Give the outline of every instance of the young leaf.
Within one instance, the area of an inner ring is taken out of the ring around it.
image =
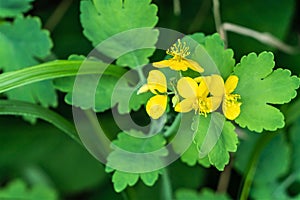
[[[0,17],[14,17],[31,9],[32,6],[29,4],[35,0],[10,0],[8,1],[0,1]]]
[[[230,121],[225,121],[224,116],[218,113],[213,113],[205,117],[200,115],[198,120],[194,122],[194,126],[196,127],[195,132],[194,140],[190,147],[187,150],[181,157],[182,161],[190,165],[195,165],[197,161],[207,167],[211,164],[219,170],[224,170],[225,165],[228,164],[230,157],[228,152],[235,152],[237,149],[238,140],[237,135],[235,132],[235,128]],[[201,152],[208,155],[206,155],[199,157]]]
[[[241,95],[241,113],[235,121],[242,127],[246,127],[250,130],[258,132],[262,132],[264,130],[268,130],[273,131],[284,126],[284,116],[278,109],[268,104],[280,104],[287,103],[297,95],[296,90],[299,86],[300,82],[298,77],[292,76],[290,70],[278,69],[273,72],[274,62],[273,54],[269,52],[263,52],[258,56],[254,53],[249,54],[248,56],[244,56],[234,70],[234,74],[240,78],[235,92]]]
[[[92,1],[86,0],[81,2],[81,22],[83,26],[85,36],[92,42],[94,47],[96,47],[102,42],[106,40],[105,46],[100,46],[102,47],[97,49],[104,54],[114,59],[118,59],[117,61],[118,65],[124,66],[128,66],[132,68],[146,64],[150,61],[147,58],[153,54],[154,50],[154,45],[157,40],[158,35],[158,31],[150,29],[155,26],[158,20],[156,15],[157,11],[157,7],[149,2],[151,0],[141,0],[137,1],[131,0],[118,1],[114,0],[105,0],[107,1],[96,0]],[[143,47],[146,49],[139,49]],[[145,29],[139,29],[137,28],[144,28]],[[115,34],[123,33],[119,35]]]
[[[118,139],[113,142],[112,148],[115,149],[109,155],[107,159],[106,172],[114,172],[112,182],[113,180],[115,191],[119,192],[123,190],[128,186],[133,186],[138,180],[139,177],[146,185],[151,186],[157,181],[158,177],[163,171],[160,169],[151,170],[151,168],[156,166],[160,166],[162,161],[161,158],[167,155],[168,151],[164,147],[166,142],[162,134],[158,134],[151,137],[141,138],[146,136],[140,132],[135,131],[131,130],[131,131],[126,133],[122,132],[118,134]],[[122,168],[125,169],[121,171],[114,168]]]
[[[12,71],[27,67],[38,63],[37,59],[41,59],[48,55],[52,46],[52,43],[49,37],[49,33],[46,31],[41,29],[41,23],[39,18],[25,17],[27,18],[19,17],[14,20],[14,23],[5,22],[0,25],[0,34],[5,37],[0,37],[0,58],[1,62],[0,66],[5,72]],[[6,93],[10,99],[26,101],[33,103],[41,103],[44,107],[52,106],[56,106],[57,102],[55,90],[50,80],[41,82],[15,89]]]

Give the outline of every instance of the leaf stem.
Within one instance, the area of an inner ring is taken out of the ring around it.
[[[175,119],[169,128],[164,132],[164,136],[167,137],[171,136],[173,134],[178,130],[180,123],[181,118],[181,114],[177,114],[176,118]]]
[[[251,159],[250,159],[248,164],[248,168],[244,182],[241,194],[239,199],[242,200],[247,200],[250,192],[251,187],[256,170],[257,165],[261,154],[263,150],[265,147],[269,142],[276,134],[270,133],[266,133],[264,134],[263,134],[256,144],[252,153]]]
[[[167,168],[165,168],[163,169],[162,178],[162,190],[161,188],[162,194],[161,192],[162,199],[166,200],[170,200],[174,199],[172,197],[172,187],[170,179],[168,173]]]
[[[146,79],[144,75],[143,71],[141,67],[140,67],[135,70],[137,71],[140,81],[140,82],[145,83],[146,81]]]

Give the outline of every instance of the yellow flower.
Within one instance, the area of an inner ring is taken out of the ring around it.
[[[166,78],[163,73],[158,70],[152,70],[151,72],[150,70],[147,80],[147,84],[143,85],[138,91],[138,94],[146,92],[150,90],[155,96],[151,97],[148,101],[146,105],[146,111],[150,117],[154,118],[152,119],[157,119],[161,117],[164,113],[166,109],[167,105],[167,85]]]
[[[239,80],[237,76],[233,75],[232,75],[230,76],[229,76],[225,83],[225,93],[222,108],[224,114],[226,118],[232,120],[236,119],[239,115],[240,114],[240,110],[241,102],[239,102],[237,101],[241,98],[239,94],[232,94],[232,93],[235,89],[237,87],[238,81]]]
[[[188,112],[195,109],[195,112],[202,115],[207,116],[207,113],[213,112],[220,106],[222,99],[221,97],[224,93],[224,84],[223,80],[220,76],[216,75],[211,75],[213,76],[209,76],[198,78],[197,81],[191,78],[189,77],[184,77],[179,80],[177,84],[177,88],[178,92],[184,99],[175,106],[175,111],[180,112]],[[199,85],[196,81],[200,82]]]
[[[185,71],[189,68],[200,73],[202,73],[204,70],[198,63],[192,60],[184,58],[190,54],[189,49],[189,47],[187,47],[185,41],[183,44],[179,38],[178,40],[178,44],[173,44],[173,46],[165,52],[173,57],[171,59],[165,60],[158,62],[154,62],[153,65],[154,67],[161,68],[169,67],[173,70],[179,71],[180,70]]]

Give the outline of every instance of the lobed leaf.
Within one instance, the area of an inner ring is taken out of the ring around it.
[[[21,69],[38,63],[40,59],[44,58],[50,54],[50,50],[52,46],[52,42],[47,31],[41,29],[41,23],[39,18],[33,17],[17,17],[12,23],[8,22],[3,22],[0,26],[0,58],[1,62],[0,67],[6,72]],[[54,87],[51,81],[44,81],[39,83],[33,84],[9,91],[6,93],[9,99],[26,101],[33,103],[39,103],[45,107],[57,105],[57,99]],[[30,121],[34,121],[32,118]]]
[[[229,157],[229,152],[235,152],[237,149],[238,140],[237,135],[235,132],[235,128],[230,121],[225,121],[224,116],[218,113],[213,113],[205,117],[200,115],[198,119],[194,122],[195,130],[194,140],[190,147],[187,150],[181,157],[182,161],[192,166],[198,162],[203,165],[207,167],[211,164],[219,170],[224,170],[225,165],[229,163],[230,155]]]
[[[32,8],[33,7],[29,4],[35,0],[16,0],[2,1],[4,0],[0,1],[0,17],[14,17],[25,12],[26,12]]]
[[[246,127],[250,130],[258,132],[262,132],[264,130],[269,130],[273,131],[284,126],[284,117],[280,110],[269,104],[282,104],[290,101],[297,95],[296,90],[299,86],[300,82],[298,77],[292,76],[290,71],[282,69],[273,70],[275,64],[273,54],[269,52],[263,52],[257,56],[254,52],[246,56],[244,56],[234,70],[234,74],[239,77],[239,82],[235,92],[241,95],[241,113],[235,121],[242,127]]]
[[[132,68],[147,64],[150,60],[146,59],[153,54],[158,35],[158,31],[152,29],[156,24],[158,20],[156,15],[157,11],[157,7],[149,2],[151,0],[139,0],[141,1],[127,0],[123,1],[119,0],[95,0],[93,1],[87,0],[81,2],[81,21],[84,31],[85,36],[92,42],[94,47],[96,47],[102,42],[106,40],[102,46],[99,46],[98,51],[114,59],[118,59],[117,61],[118,65],[124,66],[128,66]],[[145,28],[143,29],[137,29],[139,28]]]
[[[162,169],[148,170],[151,168],[156,166],[160,166],[161,162],[162,162],[161,158],[167,155],[168,151],[163,147],[166,143],[164,137],[160,134],[155,135],[151,137],[141,138],[141,136],[146,136],[140,132],[135,131],[131,130],[132,131],[126,133],[122,132],[118,134],[118,139],[113,141],[112,148],[114,149],[107,158],[106,172],[114,172],[112,180],[114,184],[115,191],[119,192],[123,190],[128,186],[132,186],[138,181],[139,177],[146,185],[151,186],[157,181],[158,177],[162,172]],[[122,171],[116,168],[122,168]],[[137,172],[132,174],[132,171]]]

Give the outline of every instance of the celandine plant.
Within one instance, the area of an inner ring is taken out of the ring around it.
[[[158,21],[157,12],[159,8],[148,0],[81,0],[80,5],[80,18],[84,35],[95,46],[89,55],[71,55],[68,60],[42,61],[49,55],[52,44],[51,39],[47,31],[41,29],[41,23],[39,18],[21,15],[29,8],[18,10],[10,10],[0,3],[0,9],[6,10],[0,14],[3,19],[0,24],[0,66],[3,72],[0,76],[0,91],[6,96],[0,103],[0,114],[21,115],[26,120],[32,123],[41,118],[55,125],[88,150],[94,157],[105,165],[105,171],[112,174],[113,187],[116,192],[121,192],[137,183],[139,179],[147,186],[154,186],[158,179],[163,179],[163,199],[174,199],[167,170],[169,165],[179,159],[190,167],[197,165],[207,168],[211,166],[222,172],[238,148],[244,149],[248,145],[239,144],[238,132],[244,131],[269,134],[285,127],[285,118],[278,105],[288,103],[297,95],[296,91],[300,84],[300,79],[296,76],[292,76],[288,69],[276,68],[273,53],[265,51],[259,54],[253,53],[244,56],[236,63],[233,50],[225,48],[224,42],[218,33],[206,36],[201,33],[187,35],[171,30],[155,27]],[[175,195],[176,199],[200,198],[215,199],[230,199],[228,194],[216,194],[210,190],[202,190],[201,195],[194,190],[177,190]],[[72,124],[49,108],[58,104],[56,90],[66,94],[64,100],[72,108],[74,120]],[[250,165],[247,172],[244,162],[238,160],[237,169],[245,174],[246,180],[243,186],[241,198],[247,199],[255,171],[256,165]],[[157,49],[166,51],[165,59],[161,60],[151,57],[155,62],[151,63],[149,59]],[[112,125],[108,128],[97,117],[101,118],[104,112],[113,113],[106,120]],[[0,197],[15,197],[7,190],[0,191]],[[254,153],[253,159],[257,163],[258,156]],[[258,188],[259,183],[254,181],[254,187]],[[7,16],[14,20],[6,20]],[[58,198],[53,194],[52,199]],[[257,195],[254,190],[253,196]]]

